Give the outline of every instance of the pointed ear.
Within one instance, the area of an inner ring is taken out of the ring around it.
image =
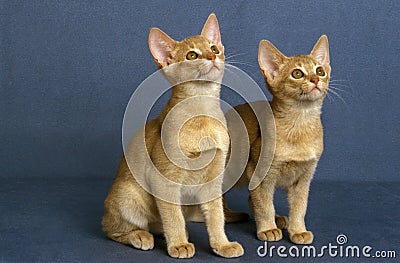
[[[202,30],[201,35],[209,40],[215,44],[219,46],[222,46],[220,32],[218,22],[216,17],[214,13],[211,13],[208,18]]]
[[[157,28],[151,28],[148,39],[149,45],[150,50],[155,60],[158,64],[159,66],[163,67],[169,65],[171,56],[170,57],[170,53],[173,49],[176,43],[176,42],[165,33],[161,30]]]
[[[329,48],[328,39],[326,35],[322,35],[317,42],[314,47],[310,54],[312,56],[320,63],[325,66],[329,65],[330,63]]]
[[[281,53],[272,43],[266,40],[262,40],[259,45],[258,56],[258,61],[261,69],[264,74],[267,78],[272,80],[273,79],[279,74],[279,67],[283,62],[286,58],[286,56]]]

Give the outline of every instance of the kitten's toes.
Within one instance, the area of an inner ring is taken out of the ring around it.
[[[213,248],[213,251],[218,255],[227,258],[233,258],[242,256],[244,254],[244,250],[242,246],[237,242],[229,242],[229,243],[224,245]]]
[[[263,241],[278,241],[282,239],[282,233],[281,229],[275,228],[276,229],[272,229],[259,232],[257,234],[258,239],[259,239]]]
[[[289,222],[287,217],[285,216],[281,216],[277,215],[276,217],[275,215],[275,220],[276,224],[279,229],[287,229],[289,225]]]
[[[171,257],[176,258],[190,258],[194,256],[195,250],[194,245],[191,243],[187,243],[183,244],[170,246],[168,248],[168,253]]]
[[[290,234],[290,239],[293,243],[298,244],[311,244],[313,240],[313,235],[311,231],[307,231],[305,232]]]
[[[145,250],[153,249],[154,245],[154,239],[152,234],[146,231],[142,230],[135,230],[137,231],[133,231],[131,237],[130,236],[130,241],[133,246],[138,249]]]

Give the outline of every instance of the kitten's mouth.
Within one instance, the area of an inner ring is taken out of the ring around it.
[[[207,74],[209,74],[213,72],[214,71],[219,71],[220,69],[220,67],[216,64],[218,63],[212,63],[212,65],[211,65],[206,73]]]
[[[318,88],[317,86],[313,88],[309,93],[311,94],[320,93],[321,92],[320,88]]]
[[[220,70],[220,68],[218,64],[219,63],[212,63],[212,65],[209,71],[210,72],[215,69],[218,70]]]
[[[322,92],[322,90],[318,87],[316,86],[311,89],[312,90],[307,91],[303,91],[300,96],[301,96],[301,99],[304,99],[309,100],[309,99],[313,100],[317,99],[321,96]]]

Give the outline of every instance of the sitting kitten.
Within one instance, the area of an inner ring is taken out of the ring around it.
[[[222,177],[229,145],[229,137],[226,127],[226,121],[219,102],[220,86],[224,71],[224,48],[222,44],[216,15],[211,14],[206,22],[200,35],[189,37],[180,42],[175,41],[158,28],[152,28],[149,35],[149,45],[152,55],[166,77],[172,84],[172,95],[159,117],[149,122],[135,134],[121,161],[117,175],[105,201],[105,211],[102,221],[102,227],[108,237],[118,242],[144,250],[152,249],[154,245],[153,233],[163,232],[166,239],[168,255],[175,258],[191,258],[195,252],[193,244],[188,242],[185,221],[188,217],[189,205],[181,205],[180,200],[186,195],[190,195],[196,200],[208,200],[199,205],[206,223],[210,244],[215,253],[224,257],[238,257],[244,254],[242,246],[236,242],[229,242],[224,231],[224,218],[222,198]],[[190,161],[205,156],[212,155],[211,162],[199,169],[191,169],[180,166],[168,158],[178,156],[177,162],[181,153]],[[211,181],[212,185],[206,189],[200,187],[195,191],[183,191],[184,186],[204,184]],[[198,115],[199,110],[206,111],[207,115]],[[206,195],[217,197],[209,200]],[[139,147],[145,139],[145,147]],[[147,162],[146,155],[152,160]],[[158,171],[162,176],[158,177]]]
[[[296,244],[310,244],[313,240],[313,232],[307,231],[304,220],[306,212],[309,186],[318,162],[323,150],[323,129],[320,118],[322,103],[327,93],[331,72],[327,37],[322,35],[309,55],[286,57],[273,45],[268,41],[264,40],[260,42],[258,56],[259,64],[273,98],[270,104],[274,116],[276,128],[276,146],[271,166],[263,181],[254,189],[250,191],[249,203],[254,213],[257,227],[257,236],[260,240],[277,241],[282,238],[282,232],[279,228],[288,228],[291,241]],[[256,116],[249,104],[243,104],[235,107],[244,121],[248,132],[251,149],[249,161],[245,171],[248,181],[252,177],[260,155],[261,144],[260,129]],[[275,216],[275,212],[273,204],[273,197],[276,186],[286,188],[289,207],[289,223],[286,217]],[[267,159],[267,157],[261,157],[261,161]]]

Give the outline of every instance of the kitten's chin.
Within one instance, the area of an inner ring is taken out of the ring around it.
[[[224,69],[222,63],[211,63],[207,68],[207,69],[202,72],[201,71],[200,78],[202,79],[210,81],[221,81],[223,74]]]
[[[306,93],[304,93],[304,92],[300,94],[299,99],[301,101],[310,101],[310,102],[319,100],[324,97],[324,93],[325,92],[321,91],[317,86],[310,91]]]

